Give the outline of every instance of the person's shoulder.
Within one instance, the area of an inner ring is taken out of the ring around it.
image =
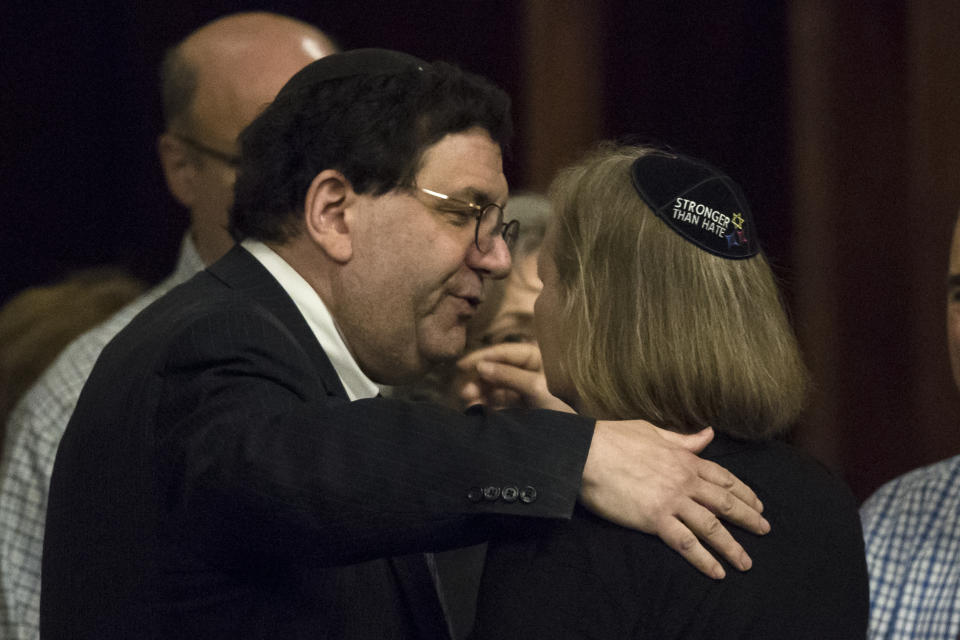
[[[137,336],[134,340],[141,340],[147,337],[169,339],[188,326],[219,321],[236,315],[253,306],[247,297],[240,292],[225,285],[207,271],[201,271],[185,281],[177,282],[170,278],[114,318],[110,328],[103,325],[101,339],[105,339],[101,349],[115,337],[122,336],[124,341],[129,341],[131,336]]]
[[[719,434],[705,450],[703,456],[725,467],[757,491],[769,490],[786,495],[804,495],[814,502],[820,499],[840,500],[838,507],[856,509],[856,501],[846,482],[837,474],[816,457],[796,446],[780,440],[756,441],[741,441]]]
[[[894,495],[901,497],[924,493],[932,490],[939,491],[945,488],[957,487],[956,481],[960,472],[960,455],[953,457],[912,470],[887,482],[878,489],[869,500],[882,499],[887,496]]]
[[[148,307],[131,322],[104,351],[104,360],[111,362],[115,371],[118,363],[134,363],[146,358],[152,362],[149,370],[160,371],[190,369],[199,361],[211,362],[243,354],[258,361],[266,358],[272,362],[285,361],[287,366],[299,365],[307,357],[303,349],[302,335],[288,325],[285,317],[266,301],[246,290],[230,287],[206,270],[173,289]],[[308,332],[308,327],[304,322],[303,329]]]
[[[860,510],[866,534],[891,522],[908,520],[916,522],[933,519],[940,520],[952,513],[956,513],[960,498],[960,455],[910,471],[884,484],[866,500]]]
[[[803,480],[807,482],[815,482],[822,485],[828,485],[852,498],[852,494],[845,480],[833,469],[827,466],[823,461],[807,451],[795,445],[778,440],[774,440],[766,443],[773,455],[789,464],[803,474]]]

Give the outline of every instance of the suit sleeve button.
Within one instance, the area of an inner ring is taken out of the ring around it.
[[[488,501],[496,501],[500,496],[501,491],[499,487],[495,486],[488,486],[483,489],[483,497]]]
[[[469,501],[475,503],[480,502],[483,498],[483,492],[480,487],[472,487],[468,490],[467,497]]]
[[[502,489],[501,496],[504,502],[511,503],[516,502],[519,496],[519,489],[514,486],[507,486]]]
[[[528,504],[534,502],[537,498],[537,491],[534,487],[530,486],[525,486],[519,493],[519,497],[521,502]]]

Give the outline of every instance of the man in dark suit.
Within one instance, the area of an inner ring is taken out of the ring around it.
[[[439,407],[378,398],[377,385],[406,382],[464,349],[465,325],[483,298],[483,281],[508,274],[510,229],[501,216],[507,193],[500,153],[509,136],[509,100],[498,88],[446,64],[430,64],[394,51],[362,50],[327,57],[298,73],[245,132],[230,229],[241,244],[214,265],[145,310],[105,349],[81,396],[59,449],[50,490],[42,575],[41,632],[45,638],[369,638],[444,638],[447,631],[423,553],[478,541],[504,517],[568,518],[578,498],[597,514],[657,534],[703,571],[722,578],[722,568],[696,539],[701,536],[739,570],[749,568],[749,559],[712,512],[759,533],[768,530],[755,495],[727,472],[693,455],[711,436],[674,436],[641,422],[598,422],[555,411],[459,414]]]

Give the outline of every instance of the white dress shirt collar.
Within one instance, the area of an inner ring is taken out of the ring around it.
[[[177,284],[184,282],[189,279],[198,272],[203,270],[205,266],[197,251],[196,246],[189,232],[185,234],[181,244],[179,256],[173,274],[169,277]]]
[[[258,240],[246,239],[241,243],[242,247],[252,254],[271,274],[292,299],[333,365],[347,393],[350,400],[374,397],[380,393],[380,388],[364,374],[350,352],[332,316],[318,294],[300,274],[272,249]]]

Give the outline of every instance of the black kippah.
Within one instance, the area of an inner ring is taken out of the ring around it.
[[[417,70],[422,71],[430,66],[425,61],[405,53],[385,49],[367,48],[347,51],[326,56],[311,63],[294,75],[279,92],[278,97],[312,86],[332,80],[358,76],[369,76],[390,75]]]
[[[673,153],[658,151],[639,157],[632,165],[631,174],[633,184],[640,196],[656,215],[678,234],[699,247],[715,255],[730,259],[742,259],[752,257],[759,252],[752,216],[747,201],[738,185],[723,173],[711,166],[696,159]]]

